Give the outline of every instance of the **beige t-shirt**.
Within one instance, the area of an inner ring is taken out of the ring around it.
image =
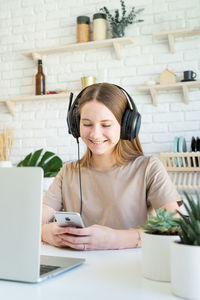
[[[125,229],[134,228],[145,223],[147,218],[147,210],[149,205],[156,209],[168,203],[179,201],[180,197],[161,162],[155,157],[150,157],[140,156],[135,159],[126,165],[118,167],[114,167],[105,171],[101,171],[90,168],[81,167],[81,173],[82,185],[83,205],[82,216],[85,226],[96,224],[107,226],[117,229]],[[78,170],[74,170],[70,168],[70,164],[65,164],[57,175],[49,190],[45,193],[43,202],[56,210],[80,212],[80,194]]]

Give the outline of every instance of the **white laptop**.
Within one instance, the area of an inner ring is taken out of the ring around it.
[[[44,256],[40,256],[41,236],[42,195],[43,196],[42,186],[43,182],[43,170],[38,167],[16,167],[12,168],[0,168],[0,245],[0,279],[27,282],[39,282],[47,278],[75,267],[83,263],[84,259],[62,257]],[[40,273],[41,266],[42,268]]]

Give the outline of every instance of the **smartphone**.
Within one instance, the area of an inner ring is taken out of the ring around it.
[[[58,225],[62,227],[74,227],[81,228],[85,227],[81,217],[79,213],[73,212],[69,212],[57,211],[54,213],[55,221],[57,221]]]

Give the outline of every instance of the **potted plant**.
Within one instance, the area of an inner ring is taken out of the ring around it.
[[[179,233],[180,241],[174,241],[171,246],[171,276],[172,292],[176,295],[182,297],[186,299],[200,299],[200,196],[196,191],[196,200],[190,195],[186,192],[184,192],[185,196],[187,200],[187,205],[185,200],[183,204],[188,215],[189,216],[184,215],[180,212],[178,212],[182,218],[179,221],[180,227],[181,229]]]
[[[63,164],[62,160],[54,153],[49,151],[47,151],[43,154],[42,155],[43,149],[38,149],[40,150],[37,150],[33,153],[29,153],[24,159],[17,164],[17,167],[40,167],[43,169],[44,173],[44,191],[46,191],[54,179],[54,178],[61,168]]]
[[[115,10],[115,14],[116,15],[112,16],[109,10],[105,6],[99,10],[102,11],[107,15],[107,17],[109,22],[111,26],[112,32],[112,38],[123,37],[125,34],[125,28],[130,24],[141,22],[145,21],[140,19],[138,20],[136,20],[136,15],[140,13],[144,10],[144,8],[136,10],[135,11],[135,7],[132,7],[132,8],[128,15],[126,15],[126,9],[125,4],[123,0],[120,0],[121,4],[121,8],[122,12],[121,13],[121,17],[118,9]]]
[[[158,209],[155,216],[149,216],[149,218],[146,225],[138,226],[146,231],[142,233],[142,268],[143,276],[149,279],[160,281],[170,281],[170,245],[173,240],[177,240],[180,228],[178,222],[178,218],[173,217],[178,212],[168,213],[168,209]]]

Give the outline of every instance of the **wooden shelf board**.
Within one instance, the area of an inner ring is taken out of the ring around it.
[[[158,105],[157,96],[157,92],[161,91],[176,90],[182,90],[183,96],[183,100],[185,104],[188,104],[189,102],[189,89],[192,88],[200,88],[200,81],[193,81],[189,82],[180,82],[173,84],[169,84],[163,85],[165,84],[148,85],[138,86],[137,89],[139,91],[145,92],[145,91],[150,93],[153,105],[156,106]]]
[[[118,52],[121,44],[122,45],[127,45],[133,43],[133,39],[128,37],[123,37],[121,38],[109,39],[98,41],[92,41],[84,43],[74,43],[55,47],[40,49],[35,49],[28,51],[22,52],[22,54],[28,57],[32,57],[35,61],[36,60],[42,57],[42,55],[54,54],[59,53],[67,52],[80,51],[85,50],[102,48],[113,47],[116,52],[117,59],[118,57],[119,59],[119,54]]]
[[[30,95],[24,96],[12,97],[5,99],[0,99],[0,103],[4,103],[6,104],[9,111],[14,117],[15,115],[15,104],[16,102],[25,101],[31,101],[48,100],[62,99],[66,98],[68,100],[70,92],[71,91],[67,91],[69,92],[56,94],[44,95]],[[73,94],[77,95],[80,91],[73,91]]]
[[[139,86],[137,88],[138,91],[148,91],[152,88],[159,91],[160,90],[171,90],[182,89],[183,86],[187,86],[189,88],[196,88],[200,87],[200,81],[193,81],[189,82],[189,81],[187,82],[179,82],[172,84],[168,84],[164,85],[164,84],[149,85],[145,85]]]
[[[158,39],[164,39],[164,40],[168,39],[169,49],[171,53],[174,53],[174,42],[175,38],[190,36],[200,35],[200,29],[192,30],[188,30],[184,29],[186,30],[181,30],[169,31],[154,33],[154,36]]]
[[[159,39],[167,39],[168,37],[168,35],[172,35],[176,38],[181,37],[191,36],[200,35],[200,29],[196,29],[192,30],[182,29],[184,30],[181,30],[167,31],[154,33],[154,36]]]
[[[25,96],[11,97],[7,99],[0,99],[0,102],[4,102],[11,101],[16,102],[23,101],[27,101],[44,100],[59,99],[67,97],[69,97],[69,95],[70,91],[66,93],[53,94],[47,95],[29,95]]]

